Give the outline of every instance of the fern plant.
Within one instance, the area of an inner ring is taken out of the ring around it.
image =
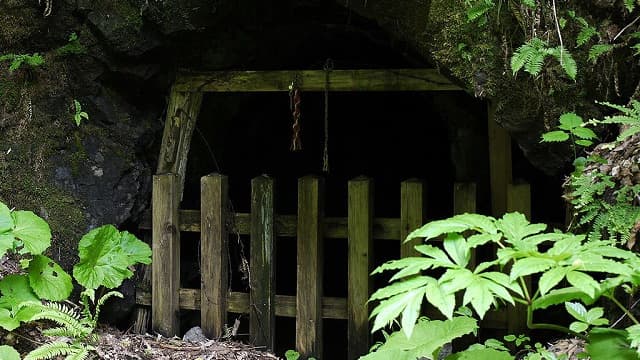
[[[577,73],[577,65],[570,52],[562,46],[550,47],[547,42],[537,37],[534,37],[518,48],[514,53],[511,59],[511,68],[514,75],[522,69],[526,72],[534,76],[539,75],[543,67],[546,58],[550,56],[558,60],[562,68],[570,79],[575,80]]]
[[[39,347],[28,354],[23,360],[35,360],[52,359],[61,356],[65,356],[65,360],[85,360],[95,348],[93,344],[98,340],[98,336],[94,333],[99,317],[101,308],[107,300],[113,297],[123,298],[122,294],[116,291],[109,292],[102,296],[95,304],[95,311],[90,311],[95,297],[94,290],[85,290],[81,295],[82,311],[60,303],[34,304],[26,304],[39,310],[29,321],[50,320],[58,326],[43,330],[42,334],[63,340],[55,340]]]
[[[635,100],[631,100],[629,106],[618,105],[607,102],[598,102],[598,104],[603,105],[620,112],[620,114],[613,115],[605,117],[603,120],[598,120],[594,119],[589,122],[592,124],[597,125],[602,124],[606,125],[611,124],[619,125],[624,127],[623,131],[621,131],[616,140],[618,142],[622,141],[629,137],[634,135],[640,132],[640,101]]]
[[[31,54],[7,54],[0,56],[0,62],[5,61],[10,61],[9,71],[12,72],[20,68],[24,64],[30,67],[37,67],[43,65],[45,61],[43,57],[39,53],[35,53]]]

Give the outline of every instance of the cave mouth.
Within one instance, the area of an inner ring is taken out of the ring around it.
[[[297,214],[297,178],[312,174],[325,178],[325,217],[347,217],[347,181],[359,176],[368,176],[375,182],[375,217],[400,217],[400,182],[413,178],[424,180],[427,200],[426,211],[427,220],[452,216],[453,188],[455,182],[476,182],[479,213],[490,211],[486,103],[460,91],[422,92],[346,92],[330,91],[327,115],[324,92],[302,92],[302,151],[291,152],[292,120],[289,95],[285,92],[263,93],[205,93],[190,149],[181,209],[200,209],[200,177],[217,171],[229,177],[229,195],[234,212],[250,213],[251,179],[265,173],[275,179],[275,213],[283,215]],[[327,58],[333,59],[336,69],[429,68],[429,63],[418,63],[390,41],[381,41],[377,30],[370,31],[370,24],[363,28],[313,23],[303,30],[307,40],[293,58],[289,51],[271,53],[264,64],[255,64],[255,69],[281,68],[320,70]],[[324,296],[347,297],[347,244],[345,240],[325,241],[324,278]],[[296,295],[296,239],[280,237],[276,244],[276,292],[280,295]],[[198,267],[198,234],[184,233],[182,245],[182,288],[198,288],[200,283]],[[346,359],[347,320],[325,320],[323,324],[325,358]],[[233,235],[230,239],[231,287],[232,291],[248,291],[248,283],[240,270],[243,255],[248,258],[249,240],[242,235],[239,243]],[[276,354],[295,348],[295,319],[278,317],[276,321]],[[400,257],[399,242],[375,241],[375,265]],[[325,114],[329,120],[329,173],[323,172],[323,157]],[[248,333],[246,316],[231,314],[228,321],[241,318],[240,334]],[[198,324],[199,316],[184,316],[182,330]],[[376,279],[376,286],[382,286],[385,279]]]

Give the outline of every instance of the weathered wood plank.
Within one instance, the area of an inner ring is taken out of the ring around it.
[[[153,330],[168,337],[179,335],[179,299],[180,277],[180,236],[178,218],[179,194],[179,174],[166,174],[164,175],[154,175],[153,180],[152,203],[154,218],[153,216],[152,267],[152,292],[153,296],[152,319]]]
[[[201,222],[202,226],[201,239],[201,262],[200,266],[201,272],[201,326],[205,335],[210,338],[215,339],[223,337],[227,319],[228,271],[228,236],[226,226],[228,191],[228,180],[226,176],[218,174],[214,174],[201,177]]]
[[[507,212],[512,212],[516,211],[521,213],[526,216],[529,221],[531,221],[531,189],[529,184],[509,184],[507,188],[506,199]],[[511,307],[507,317],[507,327],[508,333],[512,334],[521,333],[527,329],[526,323],[527,315],[527,310],[524,305],[517,303],[515,307]],[[526,284],[531,292],[531,284],[530,279]]]
[[[251,212],[250,257],[250,294],[251,310],[249,319],[250,323],[250,342],[257,346],[266,346],[268,350],[273,350],[275,345],[275,258],[274,192],[274,180],[265,175],[252,179]]]
[[[367,178],[360,177],[348,182],[348,310],[348,359],[357,359],[368,352],[370,347],[369,340],[369,308],[367,302],[373,288],[370,275],[373,255],[373,218],[374,204],[373,181]]]
[[[302,91],[324,91],[326,73],[321,70],[305,70],[303,71],[232,71],[201,73],[184,73],[179,76],[174,86],[177,91],[216,92],[254,92],[289,91],[289,85],[297,77]],[[365,69],[361,70],[333,70],[330,75],[330,84],[332,91],[429,91],[462,90],[459,86],[454,84],[435,69],[378,69],[370,70]]]
[[[326,319],[334,319],[343,320],[347,319],[347,298],[323,297],[322,302],[322,317]],[[276,316],[293,318],[296,317],[296,296],[276,295],[275,302]],[[249,294],[240,292],[230,292],[227,299],[228,308],[228,312],[247,314],[249,313]],[[198,289],[188,289],[182,288],[180,291],[180,308],[184,310],[200,310],[201,298],[201,291]],[[151,306],[151,293],[146,291],[140,291],[136,293],[136,304],[144,306]]]
[[[167,116],[164,129],[163,136],[157,168],[157,174],[172,173],[180,175],[179,189],[180,199],[182,198],[183,188],[187,162],[192,136],[200,110],[203,96],[202,92],[184,92],[180,91],[174,86],[171,91],[167,111]]]
[[[425,195],[423,182],[417,179],[409,179],[401,183],[401,210],[400,221],[401,257],[421,256],[413,247],[421,243],[421,239],[415,239],[406,243],[404,241],[409,233],[423,225],[424,221],[424,203]]]
[[[488,126],[489,148],[490,176],[492,208],[492,215],[496,217],[501,217],[507,209],[507,186],[512,183],[512,171],[511,142],[510,137],[506,130],[498,125],[495,120],[495,105],[490,103],[488,110]]]
[[[304,359],[311,356],[322,358],[322,318],[323,268],[322,264],[323,254],[323,242],[322,225],[324,196],[323,191],[324,182],[322,178],[311,176],[306,176],[298,180],[298,216],[297,239],[297,275],[296,308],[297,312],[296,319],[296,349]]]
[[[454,214],[475,213],[476,211],[476,204],[477,192],[475,183],[454,183],[454,201],[453,208]],[[476,252],[474,248],[471,253],[470,266],[475,267],[476,261]]]
[[[400,238],[400,218],[374,218],[373,223],[373,239],[398,241]],[[346,217],[326,217],[324,221],[323,229],[325,238],[332,239],[343,239],[348,237],[347,226],[348,221]],[[291,237],[295,237],[297,233],[297,215],[275,215],[275,226],[276,236]],[[180,230],[188,232],[200,232],[200,210],[179,210]],[[244,213],[236,213],[234,226],[240,235],[250,235],[250,214]],[[147,212],[144,216],[140,224],[140,229],[151,229],[151,213]]]

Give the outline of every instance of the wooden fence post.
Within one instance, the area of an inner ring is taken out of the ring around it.
[[[509,184],[512,184],[512,162],[511,141],[508,132],[495,121],[495,113],[496,111],[494,103],[490,103],[488,107],[488,127],[489,149],[490,180],[492,207],[492,215],[495,217],[501,217],[507,209],[507,195]]]
[[[297,280],[296,313],[296,348],[301,354],[303,359],[313,356],[322,359],[322,319],[323,273],[322,259],[323,247],[323,235],[322,231],[324,195],[323,191],[324,183],[323,179],[315,176],[306,176],[298,180],[298,217],[297,240]]]
[[[420,239],[415,239],[404,244],[407,235],[424,224],[424,205],[425,199],[424,186],[423,182],[417,179],[410,179],[401,183],[401,204],[400,227],[401,253],[401,257],[422,256],[413,247],[421,243]]]
[[[153,180],[152,206],[153,210],[152,226],[153,230],[152,251],[153,255],[152,270],[152,322],[154,331],[169,337],[179,334],[179,300],[180,278],[180,236],[178,215],[179,199],[179,188],[180,180],[177,174],[166,174],[164,175],[154,175]]]
[[[201,275],[201,326],[206,336],[215,340],[223,336],[227,318],[228,274],[228,238],[226,226],[228,190],[228,181],[226,176],[218,174],[214,174],[201,177],[201,259],[200,263]]]
[[[516,211],[521,213],[526,216],[529,221],[531,221],[531,189],[529,184],[509,184],[507,188],[506,204],[508,213]],[[511,308],[507,315],[507,329],[509,334],[519,334],[527,329],[526,323],[527,313],[526,307],[522,304],[516,303],[515,307]],[[530,288],[531,284],[527,282],[527,286]]]
[[[454,203],[453,210],[455,215],[467,213],[474,213],[477,211],[476,206],[476,200],[477,192],[475,183],[454,183]],[[476,252],[473,248],[471,255],[470,265],[475,267],[476,259]]]
[[[250,334],[251,343],[258,346],[265,346],[270,350],[274,350],[275,322],[275,252],[274,181],[267,176],[260,176],[252,180],[250,243]]]
[[[354,360],[367,353],[369,349],[369,309],[367,301],[371,293],[372,285],[370,275],[373,253],[373,226],[374,196],[372,180],[365,177],[359,177],[348,182],[348,310],[348,360]]]

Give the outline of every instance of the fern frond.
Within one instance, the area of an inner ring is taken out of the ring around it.
[[[124,298],[123,294],[117,291],[110,291],[101,297],[98,301],[96,305],[95,314],[93,317],[93,321],[98,321],[101,309],[101,308],[109,299],[113,297]]]
[[[472,6],[467,10],[467,18],[468,22],[472,22],[484,15],[492,9],[495,5],[492,0],[479,0]]]
[[[585,20],[583,25],[582,23],[581,29],[577,36],[576,41],[576,47],[579,47],[587,43],[593,37],[597,35],[597,32],[595,28],[589,25],[588,25]],[[579,18],[583,20],[585,19]]]
[[[594,45],[590,48],[588,56],[588,60],[594,62],[592,63],[596,63],[599,57],[613,50],[613,45],[609,44],[598,44]]]
[[[67,360],[83,360],[87,359],[90,353],[89,349],[85,348],[81,348],[77,350],[79,351],[69,355],[64,359]]]
[[[48,320],[56,323],[66,330],[67,334],[71,334],[75,338],[82,338],[87,336],[93,331],[93,327],[83,325],[81,317],[76,310],[58,303],[49,303],[42,306],[42,311],[31,318],[31,320]]]
[[[59,341],[48,343],[35,349],[25,356],[24,360],[40,360],[51,359],[60,356],[66,356],[71,355],[77,352],[77,348],[70,344]]]

